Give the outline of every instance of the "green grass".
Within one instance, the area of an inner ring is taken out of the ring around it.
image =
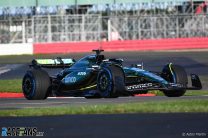
[[[185,94],[185,96],[193,96],[204,95],[208,95],[208,91],[204,90],[194,91],[189,90],[191,91],[187,91]]]
[[[22,80],[20,79],[13,79],[9,80],[0,80],[0,92],[22,92],[21,86],[22,84]]]
[[[185,94],[185,96],[197,96],[204,95],[208,95],[208,91],[206,90],[187,90]],[[162,91],[154,90],[156,91],[152,91],[148,93],[156,94],[158,96],[164,96],[164,93]]]
[[[149,102],[134,103],[116,104],[95,105],[73,106],[58,107],[42,108],[29,108],[25,109],[9,110],[0,110],[0,116],[41,116],[56,115],[60,115],[81,114],[109,114],[130,113],[165,113],[190,112],[208,112],[208,100],[175,100],[177,101]]]

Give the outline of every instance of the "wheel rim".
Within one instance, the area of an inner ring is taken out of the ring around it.
[[[102,91],[106,91],[108,88],[109,84],[109,80],[106,74],[102,74],[99,80],[99,84],[101,92]]]
[[[28,96],[32,96],[34,92],[34,81],[30,76],[26,76],[24,79],[23,84],[23,90],[24,94],[28,97]]]

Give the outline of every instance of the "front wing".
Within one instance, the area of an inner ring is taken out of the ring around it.
[[[202,89],[201,81],[200,81],[199,77],[195,74],[191,74],[191,80],[192,86],[190,87],[185,86],[181,84],[173,83],[164,84],[154,83],[147,83],[139,84],[129,85],[125,86],[126,91],[129,92],[137,91],[152,90],[185,90],[183,89],[190,90],[198,90]]]

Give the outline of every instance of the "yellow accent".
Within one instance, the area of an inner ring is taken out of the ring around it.
[[[82,90],[88,89],[98,86],[96,84],[94,85],[93,85],[83,88],[79,89]]]
[[[169,66],[169,68],[171,72],[172,75],[173,73],[172,68],[171,67],[172,63],[170,63]]]
[[[173,79],[174,83],[176,83],[176,79],[172,69],[172,67],[171,69],[172,63],[170,63],[169,66],[171,73],[173,76],[174,81]]]

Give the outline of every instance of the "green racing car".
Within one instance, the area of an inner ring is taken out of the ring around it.
[[[182,66],[177,65],[170,63],[164,66],[161,72],[155,72],[144,70],[142,66],[138,64],[128,67],[123,67],[123,59],[106,59],[104,55],[102,54],[103,50],[93,50],[96,54],[91,54],[84,57],[77,61],[71,58],[64,59],[60,58],[52,59],[35,59],[33,60],[29,70],[26,73],[23,78],[22,85],[23,92],[26,99],[31,100],[38,100],[45,99],[49,96],[71,96],[91,98],[115,98],[121,96],[132,96],[136,94],[142,94],[147,93],[151,90],[159,90],[163,91],[166,96],[171,97],[176,97],[183,96],[186,90],[200,90],[202,87],[199,77],[195,74],[191,74],[192,87],[188,87],[188,77],[186,72]],[[58,68],[62,69],[62,70],[51,76],[43,69],[45,68]]]

